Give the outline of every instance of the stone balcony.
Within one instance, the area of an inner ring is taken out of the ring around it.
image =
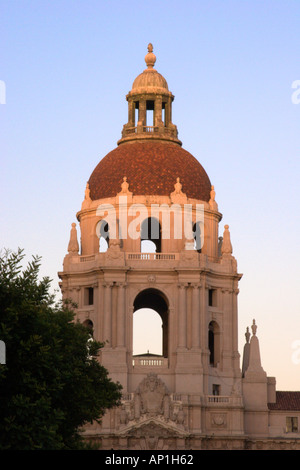
[[[238,396],[232,395],[229,396],[225,395],[207,395],[203,397],[202,398],[202,404],[207,407],[214,407],[243,406],[243,401],[241,396],[237,395]]]
[[[125,255],[125,259],[129,261],[143,260],[144,261],[161,261],[163,260],[168,261],[172,260],[177,261],[181,258],[179,253],[126,253]]]
[[[171,141],[181,144],[181,142],[178,138],[178,133],[177,129],[175,125],[169,126],[167,127],[163,125],[157,126],[139,125],[135,127],[129,127],[125,124],[122,131],[122,138],[118,142],[118,144],[132,140],[146,139],[147,140],[157,140],[155,139]]]
[[[132,363],[134,368],[143,368],[148,369],[153,368],[157,369],[158,368],[168,368],[168,358],[165,358],[161,356],[157,355],[146,354],[146,355],[133,356]]]
[[[169,136],[177,137],[177,129],[175,128],[168,128],[160,126],[145,126],[141,125],[143,126],[129,127],[124,127],[122,134],[123,137],[134,134],[146,133],[147,134],[159,134],[157,133],[165,134]]]
[[[114,266],[123,267],[148,269],[185,267],[195,269],[199,268],[203,270],[207,269],[225,273],[237,272],[236,263],[233,257],[229,258],[215,257],[209,256],[205,254],[200,254],[192,250],[170,253],[154,253],[132,252],[125,252],[120,249],[116,250],[109,248],[106,252],[87,255],[67,255],[64,260],[64,271],[81,272],[89,270]]]

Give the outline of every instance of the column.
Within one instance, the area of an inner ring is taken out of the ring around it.
[[[192,348],[196,349],[200,347],[200,325],[199,304],[199,289],[198,285],[193,285],[192,296]]]
[[[157,126],[161,125],[162,119],[162,98],[161,96],[157,96],[155,100],[154,107],[155,118],[154,119],[154,125]]]
[[[238,306],[237,308],[238,301],[237,297],[239,293],[239,289],[235,288],[233,291],[233,297],[232,314],[232,318],[233,332],[232,330],[233,338],[233,349],[234,359],[233,357],[234,363],[234,369],[240,371],[240,365],[239,360],[240,356],[238,348]]]
[[[120,283],[118,287],[117,306],[117,347],[124,347],[125,345],[125,284]]]
[[[112,322],[111,313],[111,284],[105,284],[104,287],[104,308],[103,335],[103,340],[105,343],[106,348],[107,347],[111,347],[111,337],[112,329],[111,320]],[[106,341],[107,341],[109,342],[107,344]]]
[[[128,104],[128,123],[129,127],[135,127],[135,102],[133,101],[129,101]]]
[[[232,310],[232,292],[233,292],[231,288],[223,288],[222,291],[222,295],[223,319],[222,344],[223,346],[220,357],[223,370],[231,369],[232,365],[233,350],[232,335],[232,317],[233,319]]]
[[[138,122],[141,126],[145,126],[146,124],[146,101],[144,100],[140,100],[139,105],[139,122]]]
[[[185,285],[182,284],[177,287],[179,287],[178,318],[178,347],[181,348],[186,348],[186,325],[187,327],[186,320],[186,289]]]

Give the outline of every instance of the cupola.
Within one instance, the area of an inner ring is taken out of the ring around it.
[[[181,145],[178,135],[177,127],[172,122],[172,104],[174,97],[170,91],[166,80],[154,67],[157,58],[153,52],[153,45],[149,43],[148,48],[148,52],[145,57],[147,68],[140,74],[136,78],[133,83],[131,91],[127,94],[126,99],[128,102],[128,123],[123,126],[122,134],[122,138],[118,141],[118,145],[127,142],[138,140],[156,140],[173,142]]]

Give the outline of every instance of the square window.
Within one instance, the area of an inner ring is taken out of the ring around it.
[[[298,417],[286,417],[286,432],[298,432]]]
[[[208,296],[209,294],[209,306],[214,307],[218,306],[217,305],[217,290],[215,289],[209,289]]]
[[[84,289],[84,305],[93,305],[94,303],[94,289],[91,287],[89,287]]]

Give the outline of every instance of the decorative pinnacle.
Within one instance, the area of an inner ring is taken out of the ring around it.
[[[148,46],[148,52],[145,57],[145,61],[148,68],[149,69],[153,69],[154,65],[156,61],[156,57],[154,53],[153,52],[153,47],[152,43],[149,43]]]
[[[257,327],[257,325],[255,323],[255,319],[253,319],[253,323],[251,327],[253,335],[256,335]]]
[[[247,327],[245,335],[246,339],[246,342],[249,343],[250,336],[249,327]]]

